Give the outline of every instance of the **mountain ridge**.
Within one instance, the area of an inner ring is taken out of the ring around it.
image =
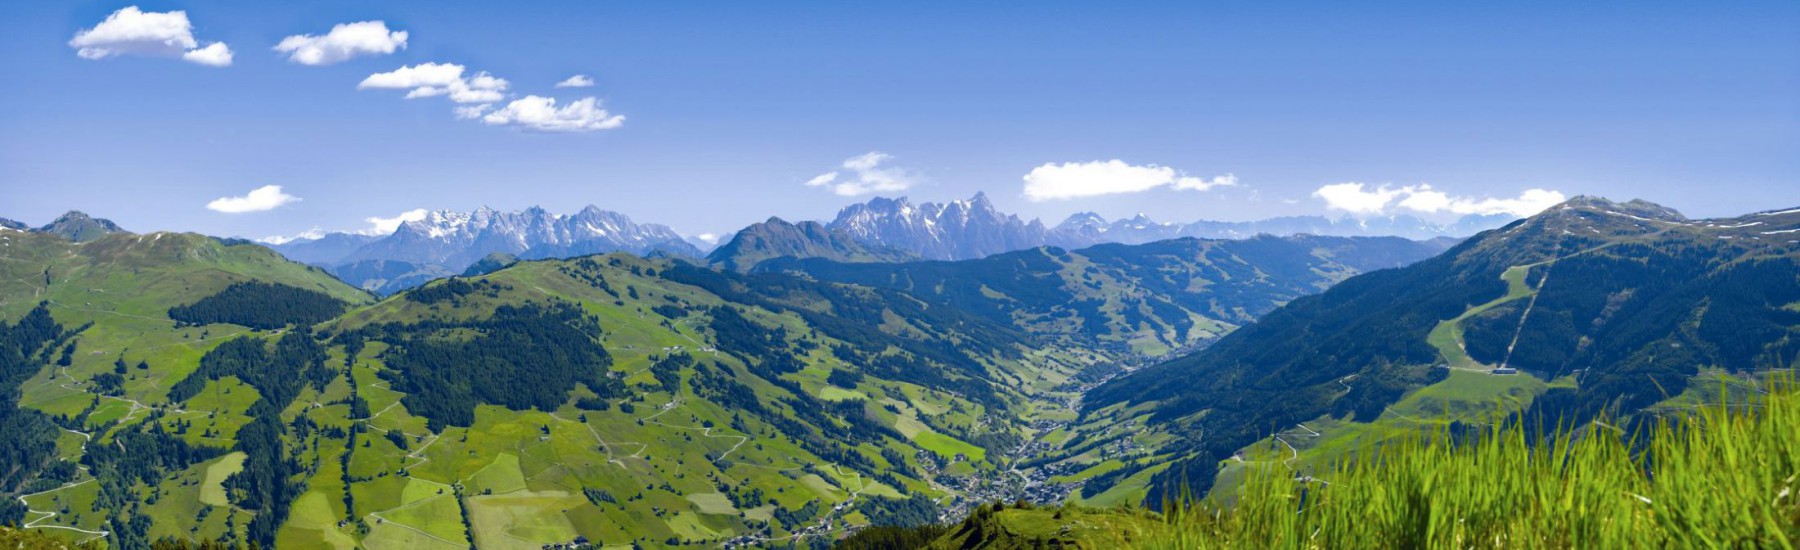
[[[1264,234],[1280,236],[1304,234],[1345,237],[1364,236],[1396,236],[1417,240],[1464,237],[1517,219],[1509,214],[1469,215],[1450,223],[1436,223],[1405,214],[1370,218],[1310,216],[1286,216],[1246,222],[1224,222],[1203,220],[1187,223],[1160,223],[1140,213],[1134,217],[1110,221],[1093,212],[1077,212],[1052,228],[1037,219],[1028,220],[998,210],[984,193],[977,193],[969,199],[915,204],[905,197],[878,197],[843,207],[825,226],[869,244],[893,249],[927,260],[967,260],[1042,246],[1054,246],[1073,249],[1107,243],[1140,244],[1185,237],[1208,239],[1242,239]]]
[[[1294,300],[1205,349],[1110,381],[1089,393],[1085,413],[1106,416],[1105,410],[1149,404],[1151,425],[1180,435],[1166,450],[1184,458],[1147,482],[1149,503],[1180,488],[1204,495],[1219,464],[1267,434],[1270,425],[1359,426],[1386,420],[1402,397],[1448,384],[1463,387],[1513,372],[1542,380],[1526,393],[1528,407],[1513,411],[1552,425],[1582,422],[1600,415],[1627,417],[1682,391],[1703,367],[1749,372],[1794,365],[1796,353],[1783,343],[1800,337],[1800,314],[1792,310],[1800,295],[1800,209],[1709,220],[1690,220],[1671,209],[1643,201],[1615,202],[1596,197],[1577,197],[1536,215],[1468,239],[1440,256],[1406,267],[1354,276],[1322,293]],[[1574,386],[1545,385],[1575,374]]]
[[[538,205],[517,211],[499,211],[485,206],[470,212],[439,210],[427,212],[422,219],[403,222],[390,234],[377,236],[337,231],[309,239],[298,239],[269,245],[285,255],[329,268],[354,285],[387,294],[416,285],[440,275],[460,273],[490,254],[504,253],[527,259],[566,257],[621,251],[642,255],[662,253],[688,257],[700,257],[699,251],[666,225],[635,222],[626,215],[589,205],[571,215],[554,214]]]
[[[730,239],[713,250],[706,258],[707,264],[735,271],[748,271],[767,260],[784,257],[823,258],[841,261],[866,262],[892,262],[912,260],[918,257],[894,249],[864,242],[847,233],[813,221],[790,223],[775,216],[767,220],[750,226],[734,234]]]

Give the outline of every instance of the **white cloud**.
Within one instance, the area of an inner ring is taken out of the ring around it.
[[[407,89],[406,100],[441,96],[460,105],[452,110],[458,120],[482,119],[494,115],[493,103],[505,100],[511,82],[484,71],[465,77],[466,66],[448,63],[426,63],[414,66],[404,66],[393,71],[371,75],[358,84],[358,89]],[[558,113],[570,116],[581,115],[579,106],[571,104]],[[616,126],[624,117],[616,117],[611,125]],[[534,128],[549,131],[578,131],[569,129],[559,130]],[[544,124],[552,124],[557,120],[550,120]],[[592,108],[592,99],[587,106]],[[606,115],[602,109],[599,114]]]
[[[390,31],[383,21],[365,21],[334,25],[326,35],[295,35],[286,37],[274,47],[275,51],[289,54],[289,61],[310,66],[328,65],[344,61],[360,55],[386,55],[406,47],[408,35],[406,31]]]
[[[280,185],[266,185],[255,189],[240,197],[224,197],[213,200],[206,205],[208,209],[224,213],[240,213],[255,212],[271,210],[289,203],[301,200],[297,197],[284,193]]]
[[[719,234],[709,233],[702,233],[693,236],[695,239],[710,245],[717,244],[720,238]]]
[[[1030,201],[1038,201],[1141,192],[1165,186],[1180,190],[1206,191],[1217,187],[1236,186],[1239,180],[1233,175],[1227,174],[1207,179],[1183,174],[1173,168],[1155,165],[1136,166],[1115,159],[1108,161],[1049,163],[1040,165],[1024,176],[1024,194]]]
[[[585,75],[577,74],[555,84],[556,88],[587,87],[591,87],[595,85],[595,81],[591,78]]]
[[[447,87],[448,95],[450,100],[457,103],[490,103],[500,101],[505,98],[503,92],[510,86],[509,82],[485,72],[481,72],[467,79],[451,82]]]
[[[1312,195],[1325,201],[1328,208],[1339,210],[1354,214],[1379,214],[1386,211],[1390,203],[1403,194],[1411,194],[1412,188],[1392,189],[1385,185],[1378,188],[1365,190],[1365,184],[1352,182],[1325,185],[1314,191]]]
[[[1402,209],[1425,214],[1456,214],[1460,215],[1481,214],[1508,214],[1518,216],[1530,216],[1565,200],[1566,196],[1562,192],[1538,188],[1527,189],[1515,198],[1478,198],[1453,196],[1425,184],[1396,187],[1385,185],[1373,187],[1355,181],[1322,186],[1313,193],[1314,197],[1324,200],[1328,208],[1358,215],[1379,215]]]
[[[425,63],[414,66],[405,66],[390,72],[372,74],[357,85],[358,89],[405,89],[428,88],[446,88],[453,82],[459,82],[466,67],[458,64]]]
[[[586,132],[620,127],[624,123],[625,116],[612,114],[600,107],[598,100],[592,97],[580,99],[558,107],[555,98],[528,95],[482,116],[480,120],[489,125],[513,125],[529,130],[545,132]]]
[[[391,234],[397,230],[399,226],[407,222],[423,220],[428,216],[429,211],[421,208],[403,212],[396,216],[388,218],[376,217],[369,217],[364,220],[370,224],[368,228],[352,232],[365,235],[386,235]]]
[[[458,120],[479,120],[488,125],[502,126],[509,125],[540,132],[585,132],[616,128],[623,124],[625,117],[603,109],[598,98],[588,97],[559,105],[556,98],[530,95],[507,102],[510,81],[485,72],[464,76],[467,67],[457,64],[426,63],[368,76],[358,85],[358,89],[405,89],[407,100],[441,96],[459,105],[452,110]]]
[[[230,66],[233,60],[234,54],[224,42],[216,42],[204,47],[188,51],[182,55],[182,59],[197,64],[218,67]]]
[[[134,6],[128,6],[113,13],[100,23],[91,28],[78,31],[68,44],[82,58],[96,60],[122,55],[143,55],[161,57],[178,57],[190,62],[212,66],[229,66],[232,59],[230,48],[220,41],[201,47],[193,34],[193,28],[185,11],[145,12]]]
[[[841,163],[842,172],[836,170],[824,173],[810,179],[804,184],[810,187],[824,187],[841,196],[854,196],[879,192],[895,192],[907,190],[916,182],[916,178],[905,170],[888,164],[892,156],[877,150],[847,159]]]
[[[321,238],[329,233],[319,228],[316,227],[291,236],[278,235],[260,238],[256,240],[266,244],[275,245],[279,245],[302,240],[316,240]]]
[[[1220,187],[1232,187],[1238,185],[1238,178],[1232,174],[1225,174],[1208,179],[1190,176],[1178,177],[1172,185],[1173,189],[1182,190],[1205,191]]]

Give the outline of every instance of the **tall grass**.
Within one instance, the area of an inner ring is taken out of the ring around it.
[[[1674,422],[1665,418],[1634,435],[1600,422],[1538,438],[1539,430],[1509,426],[1488,428],[1479,438],[1459,440],[1442,429],[1388,441],[1304,479],[1284,465],[1268,465],[1251,473],[1236,504],[1228,509],[1202,504],[1175,507],[1164,517],[1169,526],[1140,546],[1150,548],[1793,548],[1800,540],[1800,395],[1791,376],[1767,384],[1772,389],[1747,406],[1708,405]]]

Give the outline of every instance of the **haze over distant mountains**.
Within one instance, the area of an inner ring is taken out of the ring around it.
[[[1142,215],[1113,221],[1091,212],[1076,213],[1054,227],[999,211],[981,192],[968,199],[939,203],[912,203],[906,198],[878,198],[844,207],[832,221],[789,223],[776,217],[743,229],[709,252],[708,264],[743,271],[772,258],[821,258],[845,262],[976,259],[1044,245],[1075,249],[1106,243],[1139,244],[1178,238],[1241,239],[1257,235],[1396,236],[1417,240],[1464,237],[1512,221],[1511,215],[1470,215],[1451,223],[1437,223],[1406,215],[1364,219],[1350,217],[1294,216],[1242,222],[1197,221],[1189,223],[1160,223]],[[635,222],[628,216],[591,205],[573,214],[556,214],[540,207],[504,212],[484,207],[471,212],[440,210],[401,224],[393,233],[335,232],[265,244],[292,260],[322,267],[354,286],[387,295],[438,278],[466,272],[486,258],[489,268],[519,259],[561,258],[612,252],[699,258],[706,253],[699,242],[660,224]],[[123,230],[113,222],[72,211],[37,229],[13,220],[0,219],[0,228],[58,234],[79,242]]]
[[[1466,237],[1483,230],[1495,228],[1518,218],[1507,214],[1466,216],[1451,224],[1437,223],[1406,215],[1361,219],[1346,216],[1334,220],[1323,216],[1290,216],[1243,222],[1197,221],[1189,223],[1161,223],[1141,214],[1131,218],[1110,221],[1093,212],[1077,213],[1048,229],[1040,220],[1025,220],[997,211],[983,192],[968,199],[939,204],[926,202],[915,206],[906,199],[876,199],[844,208],[828,226],[869,242],[907,251],[926,259],[945,260],[974,259],[1001,252],[1046,245],[1077,248],[1106,243],[1139,244],[1183,237],[1214,239],[1242,239],[1260,234],[1285,235],[1307,234],[1323,236],[1398,236],[1419,241],[1442,237]]]
[[[999,211],[982,192],[968,199],[939,203],[913,203],[906,198],[878,198],[844,207],[832,221],[793,224],[776,218],[745,228],[713,250],[708,263],[745,271],[761,260],[782,257],[816,257],[846,261],[965,260],[1042,246],[1078,248],[1107,243],[1140,244],[1177,238],[1240,239],[1257,235],[1396,236],[1418,240],[1466,236],[1512,221],[1508,215],[1468,216],[1453,223],[1437,223],[1410,216],[1372,218],[1296,216],[1241,222],[1196,221],[1189,223],[1163,223],[1142,216],[1110,221],[1092,212],[1077,213],[1054,227]],[[704,253],[696,242],[661,224],[640,224],[623,214],[589,206],[573,215],[558,215],[538,206],[508,213],[483,207],[473,212],[433,211],[422,219],[404,222],[389,236],[345,231],[269,244],[292,260],[324,267],[351,284],[386,295],[432,279],[461,273],[489,255],[502,254],[522,259],[558,258],[610,252],[698,257]]]

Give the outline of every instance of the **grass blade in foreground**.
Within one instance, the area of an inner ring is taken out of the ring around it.
[[[1729,547],[1793,548],[1800,535],[1800,399],[1791,376],[1768,385],[1774,389],[1749,406],[1709,405],[1677,423],[1659,421],[1633,453],[1633,438],[1604,423],[1595,423],[1576,436],[1566,429],[1536,445],[1528,444],[1528,431],[1514,427],[1491,429],[1476,443],[1452,445],[1446,432],[1427,433],[1371,450],[1312,479],[1296,482],[1294,472],[1280,466],[1261,469],[1247,481],[1237,507],[1227,510],[1197,507],[1175,510],[1166,517],[1168,528],[1145,545],[1152,548],[1433,548],[1506,547],[1708,548]]]

